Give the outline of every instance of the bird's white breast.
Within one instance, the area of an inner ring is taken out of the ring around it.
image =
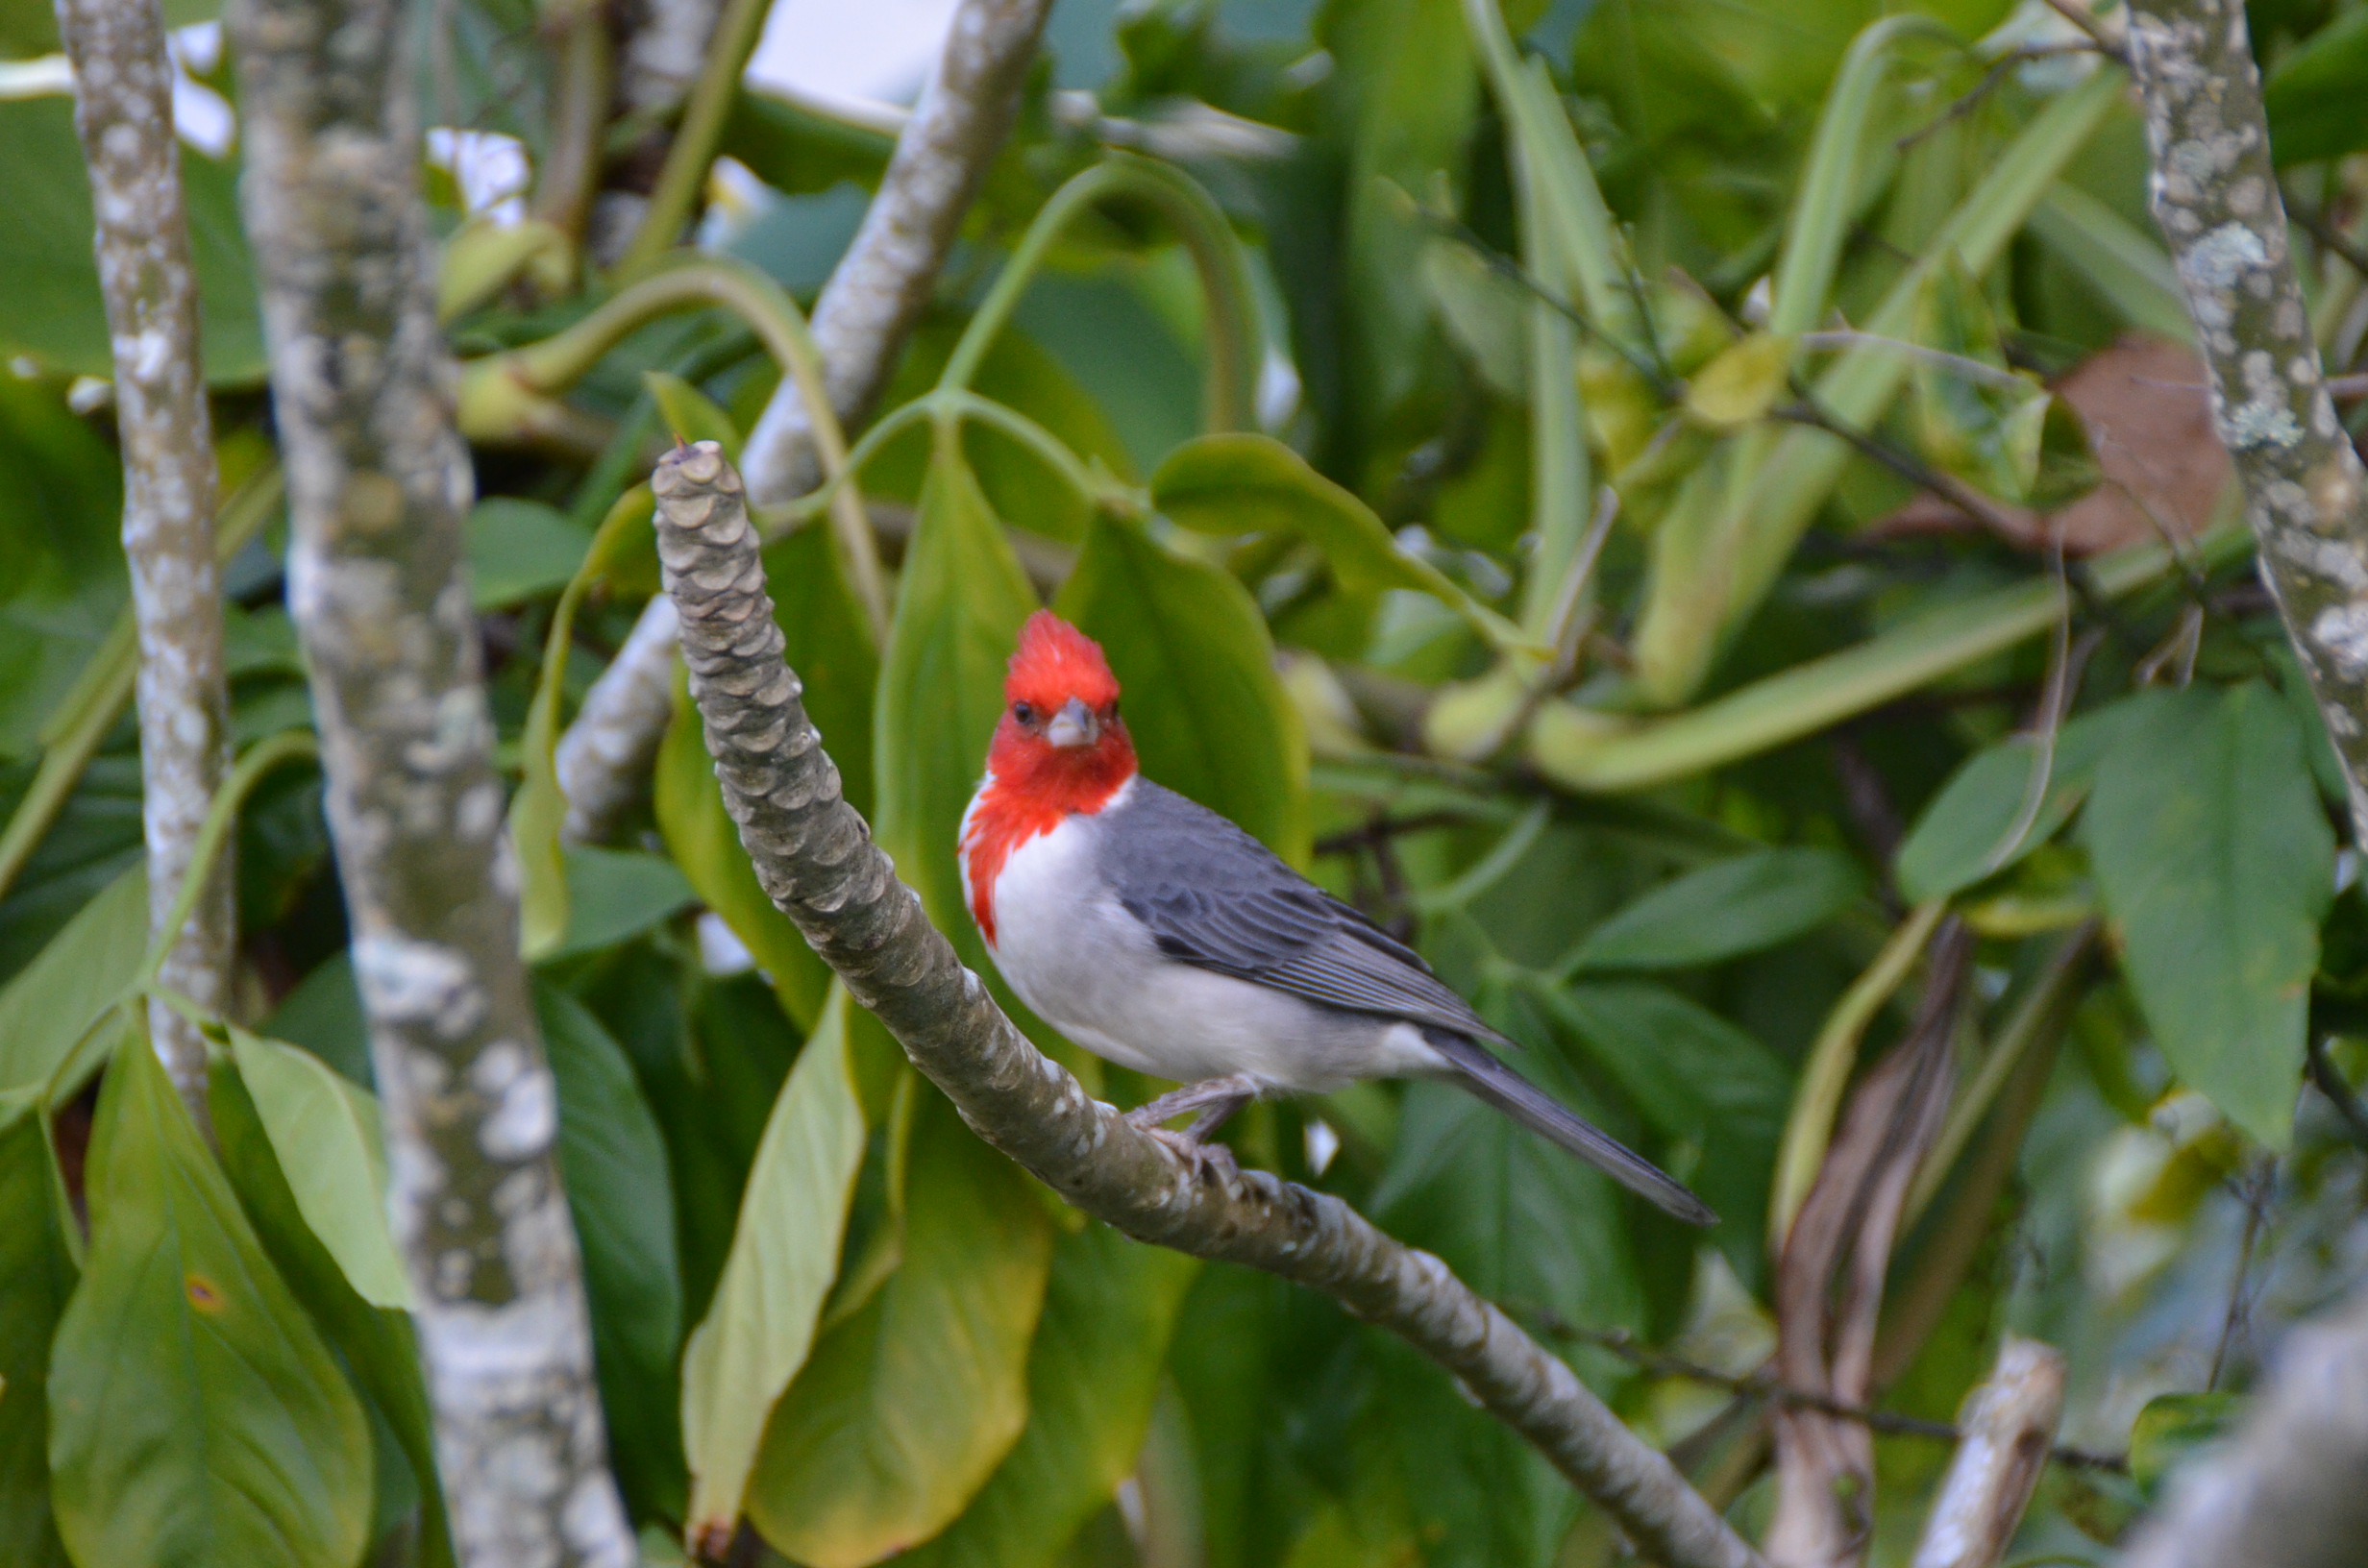
[[[1181,963],[1160,952],[1147,930],[1124,907],[1097,866],[1096,835],[1115,830],[1131,781],[1098,817],[1074,816],[1012,850],[993,887],[996,966],[1025,1004],[1063,1034],[1107,1060],[1161,1077],[1188,1082],[1246,1071],[1283,1090],[1320,1092],[1354,1079],[1433,1070],[1437,1061],[1415,1028],[1401,1022],[1321,1008],[1286,992]]]

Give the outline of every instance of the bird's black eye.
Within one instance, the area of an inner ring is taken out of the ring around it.
[[[1014,704],[1012,710],[1013,717],[1023,725],[1032,725],[1035,721],[1035,711],[1029,703],[1023,701]]]
[[[1102,719],[1105,723],[1115,722],[1119,716],[1119,703],[1117,699],[1113,699],[1105,707],[1102,714]]]

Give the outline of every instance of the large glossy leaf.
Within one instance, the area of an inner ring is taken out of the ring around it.
[[[72,414],[55,386],[0,376],[0,493],[10,498],[0,531],[0,755],[26,756],[37,750],[59,717],[59,705],[109,638],[129,592],[118,533],[122,493],[120,462],[112,448],[85,421]]]
[[[804,1367],[774,1409],[745,1503],[764,1537],[780,1553],[812,1568],[859,1568],[933,1537],[959,1514],[1016,1443],[1026,1422],[1028,1348],[1041,1311],[1051,1250],[1052,1221],[1018,1168],[973,1137],[942,1095],[925,1087],[914,1125],[902,1264],[863,1309],[817,1339]]]
[[[1132,524],[1102,516],[1092,524],[1074,571],[1061,590],[1055,608],[1101,645],[1122,685],[1125,721],[1146,775],[1228,817],[1289,860],[1304,864],[1308,849],[1307,755],[1298,717],[1275,675],[1272,644],[1256,605],[1237,578],[1218,568],[1181,556],[1147,537]]]
[[[593,845],[569,845],[562,851],[568,901],[566,925],[556,943],[540,956],[548,961],[606,947],[657,926],[695,901],[696,894],[678,867],[664,857],[637,850],[610,849]]]
[[[30,355],[57,372],[112,378],[111,342],[90,248],[94,224],[87,177],[67,97],[0,101],[0,167],[10,170],[10,215],[0,234],[0,350]],[[181,165],[200,302],[203,355],[208,379],[214,385],[259,383],[265,370],[259,305],[236,200],[236,166],[210,159],[184,145]]]
[[[116,1053],[101,1095],[86,1174],[92,1230],[86,1273],[60,1325],[50,1366],[51,1458],[59,1530],[78,1562],[181,1568],[309,1568],[357,1560],[371,1515],[371,1447],[361,1408],[328,1348],[271,1263],[141,1032],[132,1031]]]
[[[963,901],[955,849],[961,817],[983,771],[986,750],[1000,711],[1005,669],[1023,622],[1038,606],[1035,597],[964,460],[942,442],[924,486],[916,535],[902,572],[895,621],[880,680],[874,731],[877,796],[876,835],[903,879],[921,894],[925,909],[974,968],[984,968],[984,951]]]
[[[147,903],[144,871],[137,868],[125,872],[94,898],[0,992],[0,1090],[45,1084],[136,976],[147,945]]]
[[[214,1066],[210,1102],[223,1169],[264,1251],[311,1318],[337,1350],[401,1452],[412,1494],[420,1499],[419,1556],[420,1568],[449,1568],[454,1561],[433,1442],[432,1420],[409,1316],[404,1311],[371,1306],[351,1286],[347,1270],[322,1242],[291,1184],[298,1178],[280,1153],[234,1058]],[[380,1513],[384,1514],[390,1478],[381,1472]]]
[[[2100,763],[2082,828],[2105,902],[2124,947],[2123,966],[2162,1052],[2182,1081],[2208,1096],[2235,1125],[2272,1148],[2284,1148],[2291,1130],[2321,919],[2331,898],[2333,842],[2306,764],[2302,727],[2276,693],[2258,683],[2224,690],[2146,693]]]
[[[385,1211],[386,1166],[376,1101],[364,1090],[311,1053],[232,1027],[230,1035],[236,1066],[306,1224],[337,1263],[349,1285],[366,1301],[380,1308],[407,1309],[412,1301],[409,1284],[391,1237]]]
[[[688,1526],[692,1539],[728,1538],[741,1511],[742,1494],[775,1402],[805,1360],[823,1305],[837,1271],[849,1203],[865,1145],[865,1117],[850,1074],[847,992],[836,985],[773,1108],[743,1194],[731,1247],[705,1318],[692,1335],[684,1358],[682,1424],[693,1486]]]
[[[622,1049],[580,1001],[547,983],[536,983],[534,1001],[557,1090],[559,1126],[556,1151],[582,1256],[596,1358],[614,1459],[629,1501],[678,1513],[685,1482],[677,1411],[677,1361],[682,1329],[673,1198],[666,1153],[655,1120]]]
[[[1206,435],[1182,445],[1161,464],[1152,481],[1153,503],[1170,519],[1194,531],[1225,537],[1250,533],[1276,533],[1302,537],[1321,549],[1344,586],[1353,589],[1405,588],[1432,595],[1463,614],[1484,636],[1498,640],[1509,631],[1501,620],[1428,563],[1400,550],[1382,520],[1354,494],[1321,476],[1288,446],[1261,434]]]
[[[1961,766],[1922,813],[1898,850],[1894,870],[1901,895],[1912,903],[1948,896],[2008,868],[2053,837],[2087,796],[2099,761],[2132,709],[2118,703],[2077,719],[2060,729],[2051,754],[2035,737],[2021,733],[1982,750]]]
[[[491,497],[478,502],[465,522],[464,538],[473,602],[481,610],[506,606],[561,590],[576,574],[592,540],[555,506],[512,497]]]
[[[784,638],[784,657],[804,685],[803,703],[840,772],[843,795],[858,810],[870,815],[874,807],[873,721],[881,659],[871,626],[843,575],[830,528],[819,526],[805,527],[767,547],[763,555],[769,590]]]
[[[1548,1012],[1618,1084],[1663,1140],[1664,1159],[1720,1215],[1720,1224],[1710,1234],[1748,1284],[1760,1275],[1767,1198],[1777,1149],[1793,1093],[1793,1074],[1773,1051],[1717,1015],[1662,986],[1631,982],[1580,983],[1540,994]]]
[[[66,1558],[52,1521],[47,1446],[47,1384],[52,1338],[76,1281],[64,1196],[47,1142],[37,1090],[26,1090],[0,1096],[0,1213],[8,1217],[0,1226],[0,1561],[25,1568],[64,1568]]]
[[[1657,969],[1698,966],[1770,947],[1803,935],[1840,912],[1864,892],[1864,878],[1848,859],[1832,851],[1813,848],[1764,849],[1712,865],[1668,882],[1611,916],[1583,939],[1566,962],[1566,970]]]
[[[1027,1429],[965,1513],[942,1535],[907,1557],[918,1568],[1051,1568],[1077,1529],[1137,1466],[1175,1317],[1198,1264],[1184,1255],[1135,1241],[1097,1222],[1061,1240],[1054,1254],[1042,1320],[1029,1356]]]
[[[2343,12],[2282,60],[2263,85],[2263,106],[2269,120],[2273,159],[2281,165],[2332,159],[2368,146],[2368,117],[2359,112],[2364,83],[2368,85],[2368,13],[2356,9]]]

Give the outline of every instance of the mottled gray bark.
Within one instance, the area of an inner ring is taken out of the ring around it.
[[[2368,1292],[2324,1320],[2292,1330],[2277,1352],[2273,1377],[2226,1448],[2199,1458],[2179,1482],[2160,1513],[2142,1529],[2124,1559],[2127,1568],[2356,1568],[2368,1537]]]
[[[678,642],[677,618],[672,602],[662,593],[651,600],[628,639],[585,695],[576,723],[564,732],[555,749],[555,770],[568,807],[562,833],[575,842],[590,842],[604,838],[643,791],[672,710],[672,658]]]
[[[833,410],[847,428],[862,423],[890,377],[910,332],[927,306],[940,269],[992,159],[1008,133],[1050,0],[961,0],[938,68],[906,124],[865,221],[817,301],[811,324]],[[632,639],[619,651],[652,667],[590,690],[561,746],[562,769],[578,782],[569,786],[571,829],[584,839],[605,836],[617,809],[636,796],[665,718],[632,701],[635,694],[663,675],[672,646],[657,634],[668,612],[654,600]],[[760,504],[775,504],[803,495],[817,483],[818,467],[809,417],[792,380],[786,377],[749,438],[745,458],[752,494]],[[620,779],[605,776],[610,757],[634,770]]]
[[[706,48],[722,8],[719,0],[644,0],[621,46],[617,86],[620,103],[628,113],[652,114],[667,110],[681,101],[699,76]]]
[[[2048,1459],[2062,1409],[2066,1372],[2063,1356],[2042,1342],[2007,1337],[1990,1377],[1967,1398],[1960,1424],[1962,1434],[1912,1560],[1912,1568],[1992,1568],[2011,1542]]]
[[[199,831],[230,750],[221,606],[212,526],[217,478],[199,348],[197,301],[172,113],[173,72],[158,0],[57,0],[58,24],[76,74],[76,120],[92,184],[97,267],[111,332],[125,492],[122,527],[140,647],[136,694],[143,778],[143,818],[152,932],[160,936],[180,894]],[[218,1013],[230,998],[236,932],[233,874],[223,854],[160,970],[160,982]],[[207,1043],[193,1023],[162,1003],[153,1003],[149,1019],[156,1049],[201,1128],[206,1126]]]
[[[1558,1360],[1432,1257],[1392,1240],[1339,1199],[1195,1154],[1173,1135],[1141,1132],[1033,1047],[959,961],[840,794],[838,773],[804,713],[773,612],[739,479],[712,442],[667,455],[654,473],[661,565],[724,796],[766,892],[979,1134],[1079,1209],[1147,1242],[1258,1267],[1328,1293],[1358,1316],[1397,1334],[1444,1366],[1481,1405],[1520,1433],[1614,1516],[1645,1555],[1669,1568],[1749,1568],[1761,1560],[1662,1455],[1640,1440]]]
[[[2179,271],[2209,373],[2215,425],[2243,487],[2263,571],[2344,764],[2357,842],[2368,844],[2368,484],[2328,393],[2292,257],[2241,0],[2133,0],[2129,35],[2131,61],[2143,94],[2153,162],[2152,204]]]
[[[457,378],[434,322],[434,265],[416,165],[420,140],[398,0],[235,0],[229,16],[241,71],[246,222],[259,266],[290,509],[289,603],[308,659],[334,838],[386,1127],[393,1226],[419,1299],[415,1314],[456,1544],[468,1568],[626,1567],[637,1554],[606,1465],[578,1250],[555,1163],[555,1096],[518,953],[517,870],[506,838],[460,539],[473,478],[451,415]]]

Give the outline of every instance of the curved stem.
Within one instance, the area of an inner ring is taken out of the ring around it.
[[[1229,224],[1203,188],[1172,167],[1120,153],[1073,177],[1048,199],[1004,266],[960,339],[940,379],[939,388],[968,388],[986,352],[1010,318],[1051,246],[1080,213],[1097,201],[1115,195],[1133,196],[1157,208],[1191,253],[1201,282],[1207,317],[1209,362],[1203,410],[1209,430],[1249,429],[1254,424],[1256,359],[1255,318],[1246,270]]]
[[[554,226],[574,245],[580,244],[602,166],[603,140],[612,98],[613,46],[604,8],[592,0],[563,0],[547,11],[545,26],[556,26],[557,81],[550,141],[530,207],[531,216]]]
[[[318,759],[319,740],[308,730],[284,730],[256,744],[238,760],[212,798],[192,847],[189,875],[185,878],[167,922],[161,929],[169,935],[185,922],[203,893],[203,884],[248,796],[263,776],[288,761]],[[136,992],[154,985],[169,952],[169,939],[154,942],[131,989]]]
[[[655,186],[636,231],[616,270],[619,278],[635,282],[651,271],[678,241],[713,159],[749,58],[760,36],[771,0],[731,0],[707,46],[703,71],[692,90],[682,121],[676,131]]]

